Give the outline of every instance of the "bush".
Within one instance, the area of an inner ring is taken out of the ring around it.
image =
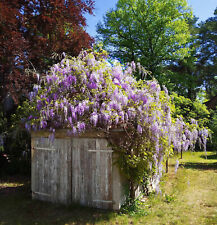
[[[0,150],[0,174],[13,175],[17,174],[30,175],[31,164],[30,159],[30,143],[31,141],[29,132],[22,126],[21,121],[21,117],[23,117],[25,113],[23,112],[24,106],[23,108],[19,106],[15,114],[5,116],[2,110],[0,116]]]

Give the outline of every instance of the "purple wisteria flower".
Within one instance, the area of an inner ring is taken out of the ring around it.
[[[143,131],[143,130],[141,126],[142,125],[137,125],[137,130],[141,135]]]
[[[179,166],[179,160],[176,160],[175,168],[175,172],[176,174]]]
[[[95,112],[93,112],[90,117],[90,122],[94,125],[92,126],[96,127],[98,120],[98,114]]]

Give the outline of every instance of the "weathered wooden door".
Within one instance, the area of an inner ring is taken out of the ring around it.
[[[73,138],[72,143],[72,202],[77,202],[81,204],[99,208],[112,209],[112,151],[107,145],[106,139],[80,138]]]
[[[57,138],[51,143],[48,138],[42,138],[34,137],[32,140],[32,192],[33,198],[49,201],[69,204],[71,202],[94,207],[109,209],[113,209],[112,194],[112,150],[107,145],[107,139],[83,138],[77,138],[67,139]]]
[[[56,139],[52,142],[47,138],[33,138],[32,141],[32,192],[33,198],[49,201],[56,202],[64,203],[66,204],[71,202],[71,139]]]

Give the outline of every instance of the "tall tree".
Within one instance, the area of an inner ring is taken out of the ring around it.
[[[92,14],[93,6],[93,0],[16,0],[10,1],[4,0],[0,0],[0,85],[0,100],[3,100],[8,93],[12,96],[14,100],[18,102],[18,100],[22,94],[28,91],[31,86],[31,82],[32,76],[25,73],[25,69],[33,69],[33,67],[40,72],[44,72],[54,62],[51,58],[52,53],[60,53],[65,52],[76,57],[82,48],[89,48],[94,40],[85,32],[86,21],[84,15],[86,13]]]
[[[164,68],[164,73],[166,73],[169,81],[167,86],[170,91],[174,91],[180,95],[184,96],[192,100],[195,100],[198,92],[199,92],[202,84],[203,84],[203,80],[201,79],[200,68],[201,66],[198,57],[198,49],[200,46],[198,39],[199,28],[197,24],[197,22],[198,18],[194,17],[193,19],[188,20],[189,27],[191,36],[188,46],[190,50],[189,55],[181,59],[178,59],[173,61],[168,65]]]
[[[210,107],[213,108],[217,105],[212,102],[216,102],[217,96],[217,78],[216,80],[217,72],[217,62],[216,58],[217,54],[217,10],[214,11],[214,17],[209,17],[206,21],[202,22],[198,25],[196,24],[197,20],[196,18],[189,21],[189,25],[191,33],[191,40],[189,44],[191,50],[190,55],[180,60],[175,61],[165,68],[166,72],[170,74],[169,78],[172,85],[171,85],[170,89],[193,100],[195,99],[197,95],[201,90],[206,91],[206,98],[211,100],[207,104],[211,103]]]
[[[111,10],[105,15],[103,23],[99,23],[97,27],[97,31],[99,34],[99,39],[101,39],[109,52],[114,56],[119,58],[125,62],[128,61],[138,61],[147,69],[151,71],[153,75],[162,81],[165,79],[160,76],[161,68],[162,66],[170,61],[187,55],[189,49],[186,45],[190,37],[189,29],[187,21],[192,15],[191,10],[187,5],[186,0],[119,0],[116,6],[116,8]]]
[[[202,65],[201,70],[201,76],[203,80],[203,84],[206,90],[208,97],[211,98],[217,95],[217,78],[216,80],[217,72],[217,7],[214,12],[214,17],[209,17],[206,21],[201,23],[200,26],[199,39],[200,43],[199,56],[200,64]]]

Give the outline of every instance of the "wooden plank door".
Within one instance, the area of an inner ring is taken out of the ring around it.
[[[32,141],[32,192],[33,198],[49,201],[56,202],[64,203],[66,204],[71,202],[71,139],[56,139],[52,142],[47,138],[34,138]]]
[[[81,204],[99,208],[112,209],[112,151],[107,145],[106,139],[77,138],[73,138],[72,145],[72,202],[77,202]]]

